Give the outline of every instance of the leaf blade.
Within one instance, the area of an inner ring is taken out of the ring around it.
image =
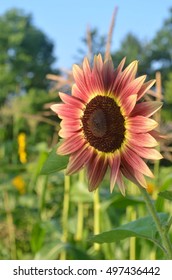
[[[48,157],[45,162],[40,172],[41,175],[48,175],[52,173],[60,171],[66,168],[69,160],[69,156],[61,156],[56,153],[56,151],[60,143],[54,148],[53,149],[48,156]]]
[[[109,243],[119,241],[129,237],[135,237],[148,239],[156,243],[158,242],[155,238],[157,231],[155,224],[153,220],[150,216],[146,216],[148,217],[141,218],[135,221],[128,223],[117,228],[100,234],[94,236],[89,239],[89,241],[99,243]],[[161,221],[164,225],[168,218],[168,214],[164,213],[159,213],[158,215]]]
[[[165,199],[172,201],[172,191],[166,191],[168,190],[161,192],[160,191],[159,196],[164,198]]]

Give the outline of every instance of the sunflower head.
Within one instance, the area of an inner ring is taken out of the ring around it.
[[[151,159],[158,159],[162,158],[160,153],[153,148],[157,145],[158,133],[154,130],[158,124],[150,117],[162,106],[161,102],[152,101],[146,102],[139,102],[150,87],[154,84],[154,80],[145,82],[146,76],[136,77],[138,62],[134,61],[124,69],[125,60],[124,58],[115,70],[111,58],[103,61],[100,54],[94,58],[92,69],[87,58],[84,59],[82,69],[77,65],[73,65],[73,74],[75,82],[72,88],[72,94],[70,95],[60,92],[59,95],[63,103],[51,105],[51,109],[62,119],[59,134],[64,140],[56,152],[61,155],[70,155],[69,161],[66,172],[70,175],[85,167],[87,170],[89,190],[92,191],[98,187],[104,176],[108,168],[110,169],[110,190],[112,191],[116,183],[124,195],[126,188],[122,177],[126,177],[135,183],[140,185],[146,188],[147,184],[144,175],[152,177],[154,176],[142,158]]]

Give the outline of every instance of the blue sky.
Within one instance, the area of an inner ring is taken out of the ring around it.
[[[23,9],[27,13],[31,13],[33,16],[34,24],[47,34],[46,35],[55,43],[55,55],[58,59],[56,63],[57,67],[70,68],[75,61],[74,57],[77,53],[77,49],[82,46],[81,39],[85,34],[87,25],[98,28],[100,34],[107,34],[111,19],[112,14],[115,6],[118,6],[118,12],[116,20],[116,24],[113,36],[112,50],[119,48],[121,41],[129,31],[136,35],[141,39],[146,40],[152,39],[155,33],[161,28],[163,20],[168,17],[168,10],[172,4],[171,0],[112,0],[50,0],[46,1],[40,0],[0,0],[0,16],[9,9],[14,7]]]

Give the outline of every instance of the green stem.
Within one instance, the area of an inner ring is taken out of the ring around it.
[[[160,220],[158,216],[154,206],[150,198],[150,197],[145,189],[140,186],[139,187],[139,188],[143,196],[148,209],[154,221],[160,236],[162,241],[162,243],[164,247],[164,251],[166,254],[168,258],[168,259],[172,259],[172,253],[171,244],[168,237],[167,236],[166,232],[165,232]]]
[[[83,202],[78,202],[78,211],[77,222],[76,237],[75,237],[78,241],[82,239],[83,235],[83,231],[84,217],[84,206]],[[84,182],[84,169],[80,171],[79,176],[79,183],[82,185]]]
[[[69,176],[65,176],[64,183],[64,197],[63,204],[62,221],[62,227],[63,231],[62,238],[62,242],[66,243],[68,238],[68,220],[69,204],[69,199],[70,183],[70,178]],[[61,260],[65,260],[66,258],[66,252],[65,250],[61,252],[60,258]]]
[[[129,259],[132,260],[136,260],[136,239],[135,237],[131,237],[129,243],[130,243],[129,246],[130,244],[129,249]],[[127,215],[129,221],[132,221],[136,219],[136,212],[132,206],[128,206],[127,209],[126,215]]]
[[[95,192],[94,197],[94,233],[95,235],[100,233],[100,206],[99,197],[99,193],[98,188]],[[94,248],[97,252],[100,248],[100,244],[96,243],[94,243]]]
[[[78,241],[82,240],[83,234],[83,223],[84,209],[83,204],[84,203],[80,202],[78,204],[78,210],[77,223],[76,238],[77,242]]]
[[[166,233],[168,233],[168,231],[169,231],[172,224],[172,216],[171,216],[167,224],[166,229]]]
[[[4,208],[6,213],[7,223],[8,231],[10,250],[11,258],[12,260],[16,260],[17,258],[16,241],[15,232],[13,217],[11,212],[9,199],[8,192],[6,191],[4,191]]]

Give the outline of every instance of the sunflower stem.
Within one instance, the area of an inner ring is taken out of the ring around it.
[[[63,229],[62,239],[61,239],[63,243],[66,243],[68,238],[68,221],[69,205],[69,199],[70,183],[70,178],[69,176],[65,176],[64,181],[64,197],[63,204],[62,221],[62,231]],[[66,250],[63,250],[61,253],[60,258],[61,260],[65,260],[66,258]]]
[[[139,188],[143,196],[148,209],[154,221],[160,236],[162,241],[162,243],[164,247],[164,251],[166,254],[168,258],[168,259],[172,259],[172,250],[170,241],[168,236],[164,229],[163,225],[162,225],[160,220],[158,216],[155,208],[149,195],[145,189],[140,186],[139,187]]]
[[[95,235],[100,233],[100,206],[99,197],[99,193],[98,188],[95,192],[94,197],[94,233]],[[94,243],[94,247],[95,251],[98,251],[100,248],[100,244],[96,243]]]

